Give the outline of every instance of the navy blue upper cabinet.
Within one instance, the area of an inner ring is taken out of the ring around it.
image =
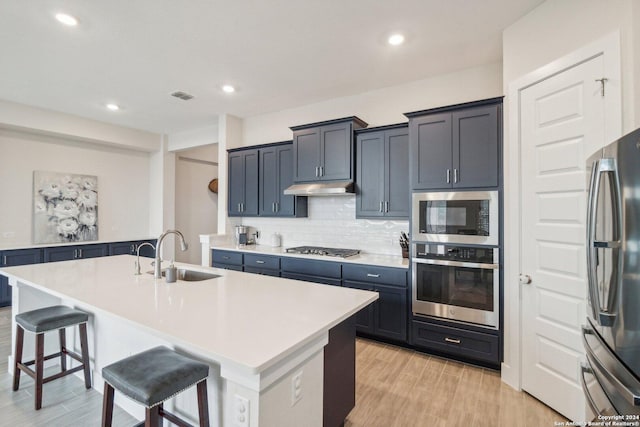
[[[299,126],[291,127],[293,134],[293,150],[294,182],[353,180],[354,159],[353,152],[354,139],[353,134],[354,130],[366,127],[367,123],[354,116],[346,118]]]
[[[42,249],[31,249],[9,250],[0,253],[0,266],[7,267],[41,263],[42,261]],[[9,306],[11,303],[12,297],[11,288],[8,283],[8,279],[4,276],[0,276],[0,307]]]
[[[283,195],[284,190],[293,184],[293,143],[285,143],[266,146],[259,149],[260,166],[259,193],[259,216],[307,217],[307,197]]]
[[[239,149],[229,151],[228,158],[228,176],[229,180],[228,211],[228,216],[258,216],[258,149]]]
[[[413,190],[434,189],[498,187],[499,181],[502,97],[405,114],[410,118],[409,130],[411,150],[411,186]]]
[[[409,168],[409,146],[407,124],[379,128],[370,133],[368,129],[357,134],[357,160],[356,169],[357,173],[356,182],[357,191],[356,202],[356,218],[371,218],[384,217],[402,219],[408,219],[410,207]]]

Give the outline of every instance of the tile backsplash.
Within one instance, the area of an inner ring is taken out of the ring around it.
[[[267,245],[271,244],[271,236],[275,233],[282,235],[282,247],[288,247],[304,245],[359,249],[367,253],[401,256],[401,250],[399,243],[400,231],[409,232],[409,224],[408,220],[381,220],[355,219],[355,195],[334,197],[308,197],[308,218],[269,218],[263,217],[241,218],[229,218],[227,233],[232,236],[235,225],[243,225],[252,227],[258,230],[260,235],[258,243]]]

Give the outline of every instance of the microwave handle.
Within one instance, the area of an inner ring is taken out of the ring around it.
[[[621,278],[622,259],[619,255],[621,245],[622,225],[622,203],[619,176],[615,159],[602,159],[595,162],[592,169],[589,192],[587,218],[587,246],[588,290],[591,301],[593,318],[602,326],[612,326],[616,316],[614,306]],[[599,196],[601,177],[605,172],[612,175],[610,182],[612,197],[612,204],[611,209],[613,225],[613,241],[600,241],[596,240],[597,209]],[[613,251],[614,268],[604,310],[599,295],[597,272],[597,252],[599,248]]]

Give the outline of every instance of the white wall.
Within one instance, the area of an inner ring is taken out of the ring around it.
[[[502,70],[500,62],[459,71],[401,85],[386,88],[346,97],[338,98],[318,103],[244,119],[243,132],[243,145],[247,146],[291,139],[292,133],[288,128],[292,126],[356,115],[369,124],[370,127],[408,121],[403,113],[503,95],[502,86]]]
[[[168,151],[174,151],[183,150],[206,145],[213,144],[218,142],[218,125],[216,122],[215,124],[205,127],[172,134],[168,138]]]
[[[114,125],[54,111],[6,101],[0,99],[0,127],[7,127],[15,129],[21,129],[56,136],[70,140],[92,141],[117,147],[148,152],[158,150],[160,146],[160,135],[153,133]]]
[[[510,83],[578,49],[615,32],[620,34],[622,82],[609,82],[622,85],[622,130],[627,132],[640,126],[638,80],[640,72],[640,2],[632,0],[548,0],[506,29],[503,34],[503,62],[504,90],[507,95]],[[520,329],[518,325],[519,307],[505,310],[505,328],[504,363],[510,369],[502,369],[503,379],[518,388],[520,363],[518,358]],[[510,238],[505,240],[506,267],[505,276],[505,303],[509,304],[517,300],[519,286],[517,276],[520,267],[509,265],[508,253],[517,253],[519,245],[510,246]],[[505,177],[518,173],[518,164],[509,164],[508,160],[511,155],[512,145],[518,142],[509,140],[510,130],[513,120],[509,116],[509,108],[504,108]],[[507,209],[505,213],[505,229],[510,230],[513,224],[518,224],[518,218]],[[516,189],[506,191],[505,206],[513,205],[510,195],[518,193]],[[510,100],[505,98],[505,106]]]
[[[199,241],[199,234],[213,234],[217,232],[218,201],[218,195],[209,191],[208,184],[213,178],[217,178],[218,172],[217,162],[218,152],[217,143],[177,152],[176,169],[175,222],[176,228],[183,233],[189,245],[189,249],[185,252],[180,251],[176,245],[176,260],[189,263],[200,264],[201,252]]]
[[[634,24],[633,15],[640,19],[640,7],[635,0],[548,0],[505,30],[503,34],[503,64],[504,90],[506,94],[510,82],[575,50],[619,29],[621,38],[623,111],[623,132],[629,132],[640,125],[637,119],[636,104],[640,105],[637,86],[635,80],[640,74],[640,65],[636,54],[640,48],[640,34],[639,23]]]
[[[355,115],[367,122],[370,127],[408,121],[403,113],[499,96],[503,94],[501,64],[497,63],[463,70],[410,83],[267,114],[243,119],[242,145],[247,146],[292,139],[291,126]],[[234,225],[240,223],[258,228],[264,237],[263,242],[268,244],[270,235],[277,232],[283,235],[283,246],[293,246],[301,244],[340,247],[360,249],[369,253],[401,255],[398,239],[400,231],[408,232],[408,221],[355,220],[355,195],[342,198],[309,198],[309,217],[305,219],[279,219],[257,218],[232,219],[227,222],[227,234]]]
[[[150,184],[149,180],[150,160],[149,153],[78,141],[0,128],[0,198],[2,205],[0,212],[0,247],[6,248],[32,245],[33,171],[40,170],[93,175],[98,175],[99,212],[99,240],[124,240],[149,237],[149,200]]]

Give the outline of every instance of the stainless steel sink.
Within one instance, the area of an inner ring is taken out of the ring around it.
[[[221,277],[220,275],[201,271],[179,268],[177,271],[177,279],[183,281],[201,281]],[[167,272],[164,268],[161,273],[164,278]],[[153,275],[155,273],[152,271],[146,272]]]

